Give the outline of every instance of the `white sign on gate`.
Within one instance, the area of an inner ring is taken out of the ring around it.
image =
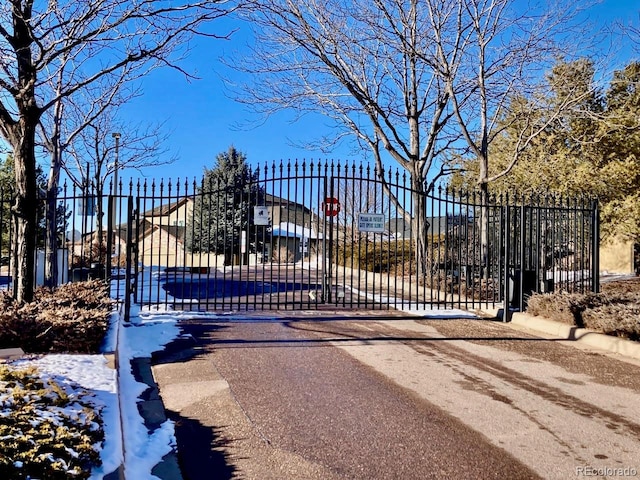
[[[384,214],[378,213],[358,213],[358,227],[359,231],[364,232],[383,233],[385,232],[384,223]]]
[[[259,225],[266,226],[270,225],[269,220],[268,210],[266,206],[254,206],[254,217],[253,221],[254,225]]]

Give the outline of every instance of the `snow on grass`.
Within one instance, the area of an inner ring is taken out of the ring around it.
[[[99,412],[102,417],[105,441],[99,448],[102,465],[93,469],[90,479],[97,480],[116,470],[120,465],[124,465],[126,478],[143,480],[156,478],[150,472],[176,445],[173,422],[167,421],[154,431],[149,432],[137,408],[139,397],[147,388],[146,384],[136,381],[130,366],[130,359],[150,356],[179,335],[177,323],[180,313],[173,315],[141,312],[137,306],[132,306],[130,323],[124,324],[115,314],[105,341],[105,351],[114,350],[117,337],[119,345],[118,356],[120,364],[120,377],[118,382],[116,370],[111,367],[104,355],[55,354],[32,357],[10,363],[15,368],[35,366],[43,379],[50,378],[60,384],[71,395],[81,396]]]

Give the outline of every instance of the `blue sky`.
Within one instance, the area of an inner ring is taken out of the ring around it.
[[[178,159],[174,164],[145,169],[144,176],[156,178],[187,178],[200,177],[205,166],[211,167],[217,154],[226,150],[231,144],[246,154],[251,164],[292,159],[320,159],[361,160],[366,159],[366,151],[356,158],[348,145],[343,144],[329,154],[301,149],[291,145],[291,141],[299,143],[316,138],[317,133],[328,128],[328,120],[320,115],[290,122],[294,115],[283,113],[270,118],[259,127],[239,129],[238,124],[255,117],[247,108],[231,99],[225,89],[222,77],[234,74],[219,61],[220,56],[242,49],[247,28],[240,26],[240,30],[229,40],[198,39],[188,57],[182,64],[187,70],[196,74],[200,79],[187,81],[182,74],[171,70],[156,71],[146,77],[141,85],[143,95],[125,108],[122,113],[123,119],[134,124],[149,122],[165,122],[164,128],[169,137],[166,146]],[[608,23],[614,19],[639,24],[640,0],[605,0],[590,12],[592,21]],[[138,176],[135,171],[125,171],[121,173],[123,178]],[[226,33],[226,21],[218,25],[220,33]]]
[[[165,122],[164,129],[169,135],[167,147],[179,160],[171,164],[150,168],[144,172],[146,177],[200,177],[204,167],[212,167],[217,154],[227,150],[231,144],[247,155],[248,160],[252,165],[281,160],[352,159],[348,146],[336,151],[329,156],[318,151],[309,151],[291,145],[316,138],[315,134],[321,129],[328,128],[328,119],[320,115],[298,119],[293,123],[294,114],[284,112],[277,114],[264,122],[246,106],[233,100],[222,78],[236,78],[239,74],[223,64],[219,57],[230,58],[234,52],[243,48],[248,27],[240,25],[239,29],[230,40],[200,39],[195,42],[187,59],[180,64],[188,71],[195,74],[199,79],[189,80],[181,73],[168,69],[156,71],[145,78],[141,85],[143,95],[135,100],[123,110],[124,117],[135,124],[149,120],[153,122]],[[226,22],[220,22],[219,32],[223,33],[232,27]],[[124,176],[130,175],[125,171]]]

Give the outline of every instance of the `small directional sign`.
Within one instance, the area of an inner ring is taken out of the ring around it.
[[[359,231],[364,232],[383,233],[385,230],[384,225],[385,221],[384,214],[378,213],[358,213],[358,227]]]

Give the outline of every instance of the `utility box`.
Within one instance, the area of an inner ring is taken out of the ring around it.
[[[520,311],[524,311],[527,304],[527,300],[536,290],[536,270],[524,270],[521,275],[521,269],[512,269],[509,276],[509,298],[510,306]],[[522,278],[522,299],[520,295],[521,283],[521,276]]]

